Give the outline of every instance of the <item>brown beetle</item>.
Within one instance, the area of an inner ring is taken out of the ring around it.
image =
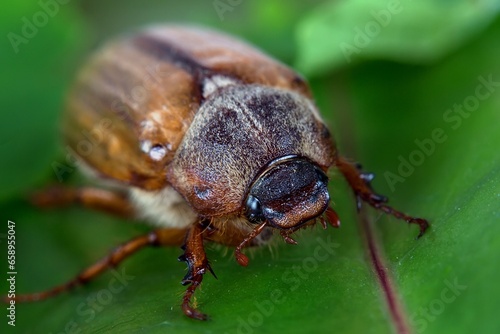
[[[427,220],[410,217],[385,205],[387,199],[374,193],[368,185],[374,175],[361,173],[356,166],[339,156],[331,137],[315,106],[308,86],[298,74],[253,48],[233,38],[203,29],[160,25],[111,43],[98,52],[80,74],[70,95],[64,117],[64,132],[67,143],[83,170],[116,187],[103,189],[91,188],[53,188],[36,194],[35,201],[40,205],[49,206],[76,203],[127,217],[143,218],[157,227],[152,232],[129,241],[67,283],[45,292],[16,296],[17,301],[44,299],[86,282],[145,246],[183,245],[184,254],[178,259],[186,261],[189,269],[181,284],[189,285],[182,301],[182,309],[187,316],[197,319],[208,318],[192,306],[191,299],[207,270],[213,273],[204,250],[204,240],[235,247],[235,255],[239,264],[246,266],[249,260],[242,252],[242,247],[265,244],[277,230],[287,243],[295,243],[291,236],[296,230],[320,222],[326,229],[326,221],[336,227],[339,223],[336,213],[329,207],[328,170],[335,166],[343,174],[356,195],[359,206],[362,200],[374,207],[420,227],[420,237],[428,227]]]

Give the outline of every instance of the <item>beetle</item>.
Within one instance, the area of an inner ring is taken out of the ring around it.
[[[97,52],[79,74],[68,98],[63,119],[64,137],[81,170],[111,187],[51,187],[36,194],[33,201],[40,206],[59,206],[75,203],[121,216],[141,219],[152,224],[154,229],[119,246],[106,257],[86,269],[71,281],[44,292],[16,296],[17,302],[44,299],[83,284],[146,246],[181,246],[184,252],[178,259],[187,263],[188,271],[181,283],[188,286],[182,300],[182,310],[188,317],[204,320],[208,317],[193,306],[193,295],[207,272],[214,274],[204,250],[204,241],[210,241],[235,248],[236,261],[243,266],[248,265],[248,257],[242,253],[244,247],[267,244],[274,234],[279,234],[287,243],[295,244],[292,234],[302,228],[319,223],[326,229],[328,223],[335,227],[339,225],[338,214],[329,206],[328,171],[334,168],[338,169],[354,192],[359,207],[364,202],[382,211],[419,226],[421,236],[430,225],[425,219],[411,217],[386,205],[387,199],[377,194],[369,187],[374,174],[363,173],[359,167],[340,155],[329,132],[314,103],[309,86],[300,75],[256,49],[234,38],[203,28],[167,25],[151,27],[110,42]]]

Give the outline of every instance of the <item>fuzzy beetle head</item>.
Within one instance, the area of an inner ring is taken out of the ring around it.
[[[246,198],[245,215],[249,221],[256,224],[266,222],[269,226],[280,229],[294,229],[319,216],[327,209],[329,201],[329,195],[327,187],[328,179],[324,172],[313,162],[306,158],[295,156],[287,156],[273,161],[255,179]]]

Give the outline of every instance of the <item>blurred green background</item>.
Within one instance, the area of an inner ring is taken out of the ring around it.
[[[499,0],[457,1],[284,1],[246,0],[134,1],[20,0],[2,5],[0,57],[0,138],[1,276],[7,276],[7,220],[16,221],[16,292],[33,292],[61,283],[108,252],[114,246],[149,229],[143,226],[75,207],[54,211],[40,210],[29,205],[24,199],[27,192],[58,182],[51,164],[65,161],[58,122],[66,90],[79,67],[96,47],[110,37],[151,23],[172,22],[209,26],[239,36],[301,72],[311,83],[318,106],[336,138],[342,153],[377,174],[374,185],[378,192],[389,196],[393,205],[406,212],[428,218],[433,228],[418,241],[416,228],[369,209],[365,211],[399,304],[403,325],[397,328],[369,259],[365,238],[367,230],[356,214],[352,194],[338,174],[332,173],[331,192],[343,224],[339,230],[312,229],[300,233],[297,247],[278,241],[271,247],[251,251],[251,263],[247,269],[236,265],[231,251],[209,244],[208,252],[218,279],[207,276],[196,298],[203,311],[213,316],[210,322],[196,322],[183,316],[178,305],[184,289],[179,283],[185,272],[185,264],[176,262],[180,249],[145,250],[121,266],[132,277],[121,292],[109,295],[108,285],[114,276],[109,273],[81,289],[44,302],[16,306],[16,328],[7,325],[7,310],[2,306],[0,329],[1,333],[128,333],[132,332],[213,333],[335,332],[342,333],[385,333],[405,330],[416,333],[499,333],[500,327],[497,314],[500,307],[498,256],[500,249],[500,39]],[[333,241],[335,250],[325,259],[314,257],[316,248]],[[68,184],[83,182],[76,172],[63,180]],[[7,291],[5,278],[0,283],[1,295]],[[282,292],[277,300],[273,291]]]

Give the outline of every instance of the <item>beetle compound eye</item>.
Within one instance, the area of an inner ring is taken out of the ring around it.
[[[264,221],[265,219],[263,213],[261,204],[258,198],[254,197],[256,196],[249,195],[249,196],[246,203],[246,215],[249,221],[253,223],[260,223]]]

